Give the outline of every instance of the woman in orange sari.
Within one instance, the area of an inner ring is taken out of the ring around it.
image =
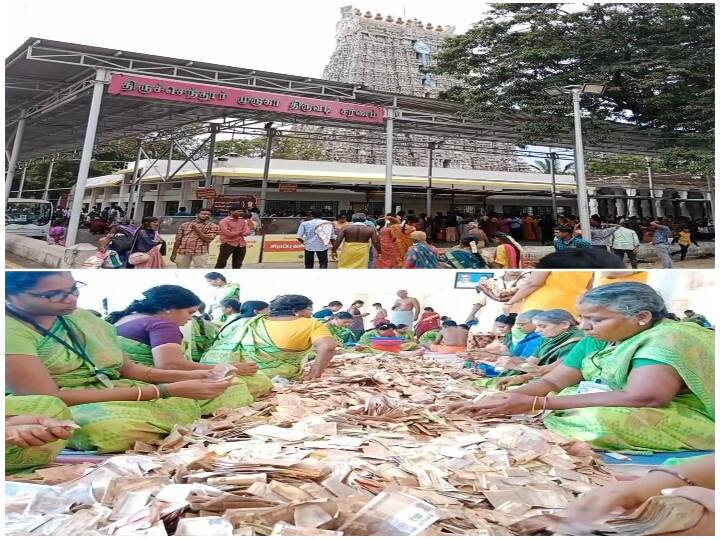
[[[535,227],[535,221],[533,217],[527,214],[525,214],[522,219],[522,227],[523,239],[526,241],[530,240],[533,241],[537,240],[536,232]]]
[[[413,244],[412,240],[410,236],[413,232],[417,231],[418,218],[414,216],[410,216],[403,222],[391,226],[391,235],[395,243],[400,260],[400,267],[405,258],[407,252]]]
[[[400,220],[396,217],[392,215],[388,215],[383,219],[377,221],[380,228],[378,233],[381,251],[376,261],[376,268],[381,269],[394,269],[401,268],[403,260],[400,256],[396,242],[392,232],[392,227],[400,224]]]

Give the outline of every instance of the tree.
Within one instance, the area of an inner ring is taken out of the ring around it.
[[[583,98],[582,107],[585,113],[583,127],[589,141],[600,142],[605,136],[603,126],[607,120],[665,131],[667,139],[662,142],[670,154],[681,152],[686,166],[711,166],[714,122],[714,4],[665,3],[591,4],[582,7],[553,3],[527,4],[495,3],[485,18],[464,34],[448,39],[438,57],[438,72],[452,76],[463,84],[446,91],[444,97],[464,103],[467,114],[486,120],[501,118],[508,111],[524,113],[527,118],[520,127],[522,145],[569,130],[572,121],[568,100],[549,98],[542,90],[547,87],[592,82],[607,83],[604,95]]]
[[[551,160],[546,158],[542,160],[535,160],[530,164],[530,167],[541,173],[546,174],[551,174]],[[559,165],[556,159],[555,170],[556,174],[565,174],[572,173],[574,169],[574,163],[567,163],[564,165]]]

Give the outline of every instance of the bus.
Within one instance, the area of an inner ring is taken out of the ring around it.
[[[5,213],[6,233],[15,234],[25,236],[46,239],[50,227],[53,214],[53,204],[46,200],[9,198]]]

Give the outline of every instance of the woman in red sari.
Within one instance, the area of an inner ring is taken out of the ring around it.
[[[392,227],[399,224],[400,220],[396,216],[388,215],[383,219],[378,221],[380,228],[378,233],[381,250],[375,265],[377,269],[394,269],[401,268],[403,259],[400,256],[397,245],[392,232]]]
[[[416,336],[418,339],[425,333],[431,330],[440,329],[440,314],[436,312],[430,307],[426,307],[421,315],[420,320],[416,326],[415,331]]]

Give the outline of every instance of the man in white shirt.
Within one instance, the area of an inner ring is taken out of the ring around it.
[[[299,241],[303,243],[305,251],[305,269],[314,269],[314,259],[317,254],[320,269],[328,269],[328,251],[331,242],[333,231],[332,223],[322,219],[322,210],[314,210],[311,214],[312,219],[301,223],[297,232],[297,237]]]
[[[621,224],[615,231],[611,238],[611,249],[614,254],[618,256],[624,261],[624,257],[626,254],[633,269],[637,269],[638,262],[637,255],[639,251],[640,243],[637,233],[633,230],[628,228]]]

